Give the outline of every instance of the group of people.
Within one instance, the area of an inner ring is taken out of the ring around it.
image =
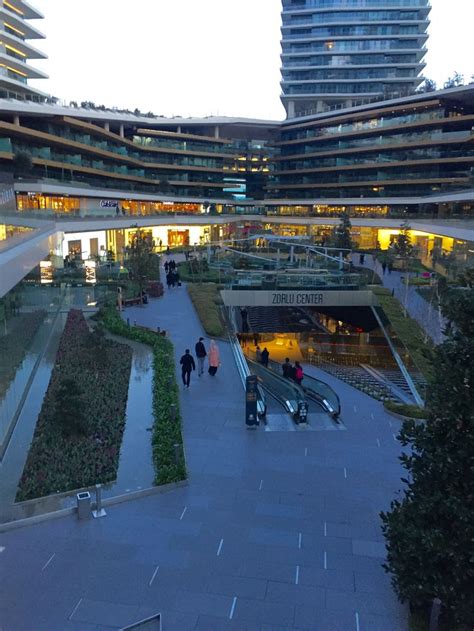
[[[198,370],[198,376],[201,377],[204,373],[205,360],[208,359],[208,372],[210,376],[215,376],[220,365],[220,356],[218,347],[214,340],[210,341],[209,351],[207,351],[204,342],[204,338],[200,337],[195,346],[195,352],[197,360]],[[184,354],[179,361],[182,368],[182,380],[184,388],[189,388],[192,371],[196,370],[196,364],[193,356],[190,352],[190,349],[186,349]]]
[[[289,358],[285,358],[285,361],[282,365],[282,372],[284,377],[292,380],[301,386],[304,377],[304,373],[302,368],[299,362],[296,360],[294,365],[292,365]]]
[[[168,289],[172,287],[179,286],[181,285],[180,280],[179,272],[177,270],[177,266],[175,261],[172,259],[164,263],[164,267],[166,276],[166,281]]]

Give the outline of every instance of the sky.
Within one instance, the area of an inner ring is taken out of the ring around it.
[[[48,55],[47,61],[31,60],[31,64],[47,73],[50,79],[31,81],[31,85],[66,102],[87,100],[110,107],[134,109],[166,116],[233,116],[277,120],[285,118],[280,99],[280,0],[128,0],[30,0],[44,14],[45,19],[32,22],[47,38],[30,42]],[[474,0],[431,0],[432,7],[425,75],[435,80],[439,87],[456,70],[464,74],[467,83],[474,72],[472,24],[474,20]]]

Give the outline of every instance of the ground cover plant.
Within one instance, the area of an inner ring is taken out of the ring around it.
[[[106,339],[101,329],[90,332],[81,310],[71,310],[61,337],[55,363],[20,483],[16,499],[20,501],[112,481],[116,478],[121,444],[123,435],[132,353],[128,346]]]
[[[151,346],[153,353],[153,408],[152,451],[156,485],[179,481],[186,479],[186,473],[179,407],[179,394],[175,376],[175,368],[172,343],[154,331],[127,326],[113,306],[107,306],[101,309],[98,318],[111,333]],[[177,461],[175,446],[181,451],[181,456]],[[174,418],[171,409],[174,404],[175,413]]]
[[[200,285],[195,284],[186,286],[190,297],[197,312],[202,325],[208,335],[214,337],[222,337],[224,334],[224,327],[220,316],[219,305],[221,301],[218,285],[214,283],[209,283]]]
[[[384,288],[374,287],[373,290],[384,312],[388,318],[396,334],[408,351],[412,359],[419,371],[423,374],[425,378],[429,378],[432,372],[432,362],[430,358],[433,350],[433,344],[418,323],[414,320],[406,315],[402,306],[398,300],[392,296],[390,290]]]
[[[12,381],[28,350],[33,339],[45,318],[46,312],[42,310],[38,310],[30,313],[23,313],[13,317],[7,321],[6,328],[7,332],[5,335],[4,322],[1,326],[0,347],[0,400],[4,397]]]
[[[391,401],[384,401],[384,406],[387,410],[395,413],[409,418],[420,419],[426,419],[427,415],[427,411],[423,408],[416,405],[398,403]]]

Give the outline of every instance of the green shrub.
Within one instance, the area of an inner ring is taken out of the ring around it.
[[[172,344],[169,340],[154,332],[127,326],[115,308],[106,307],[100,311],[100,320],[111,333],[146,344],[152,347],[153,355],[153,413],[154,419],[152,435],[152,451],[155,470],[155,484],[159,485],[186,479],[186,470],[184,456],[178,464],[175,461],[174,444],[183,445],[179,407],[179,397],[175,374],[175,369]],[[175,405],[176,417],[174,422],[170,415],[171,405]]]
[[[384,406],[387,410],[410,418],[421,419],[425,419],[427,416],[427,411],[423,408],[419,407],[415,405],[403,404],[396,403],[391,401],[385,401]]]
[[[188,285],[187,289],[204,329],[209,336],[216,337],[222,337],[225,331],[221,319],[218,306],[221,300],[217,285],[214,282],[202,285]]]

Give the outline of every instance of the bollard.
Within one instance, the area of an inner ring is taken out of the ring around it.
[[[101,484],[97,484],[95,485],[96,497],[96,510],[93,510],[92,513],[95,519],[96,518],[106,516],[106,511],[102,507],[102,486]]]
[[[174,453],[174,457],[175,463],[178,467],[181,461],[182,448],[180,444],[175,444],[173,445]]]
[[[430,620],[429,631],[438,631],[439,625],[439,618],[441,611],[441,600],[438,598],[434,598],[431,611]]]
[[[175,404],[171,404],[170,407],[170,417],[173,422],[176,420],[176,406]]]

